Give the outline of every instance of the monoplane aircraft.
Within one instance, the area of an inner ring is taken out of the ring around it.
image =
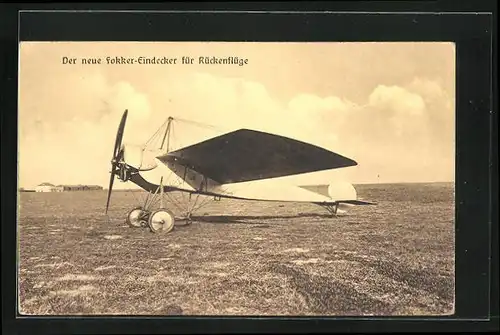
[[[327,194],[321,194],[309,188],[293,185],[264,183],[274,178],[331,169],[343,168],[358,165],[355,161],[317,146],[286,137],[259,131],[246,129],[235,130],[183,148],[171,150],[170,141],[174,118],[170,117],[145,145],[121,145],[128,113],[126,109],[119,124],[112,159],[106,209],[107,214],[115,176],[123,182],[130,181],[148,192],[143,204],[131,210],[128,214],[126,220],[129,225],[135,227],[148,227],[153,232],[168,232],[172,230],[176,220],[186,220],[189,224],[200,196],[218,201],[225,198],[244,200],[286,202],[305,202],[322,206],[334,217],[340,205],[370,205],[375,203],[358,200],[356,191],[351,184],[339,183],[330,183]],[[184,212],[182,217],[176,217],[171,208],[165,208],[164,196],[176,191],[186,194],[189,198],[189,202],[184,208],[171,198],[169,203]],[[159,143],[155,146],[151,144],[154,137]],[[153,205],[161,202],[159,208],[153,209]]]

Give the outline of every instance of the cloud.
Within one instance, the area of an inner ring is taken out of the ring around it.
[[[369,95],[369,104],[374,107],[383,110],[392,114],[417,115],[422,115],[426,108],[425,103],[421,96],[398,86],[389,86],[380,85]]]
[[[367,98],[369,104],[361,105],[334,95],[322,97],[313,94],[301,93],[284,102],[277,99],[262,84],[237,78],[215,76],[206,73],[193,75],[173,84],[169,83],[169,92],[178,92],[189,87],[189,95],[170,94],[172,100],[183,100],[179,110],[180,118],[185,110],[192,119],[217,125],[226,131],[244,127],[276,133],[318,145],[355,159],[360,164],[356,168],[318,173],[290,178],[305,181],[309,180],[322,181],[339,176],[361,181],[416,181],[453,180],[454,154],[453,134],[441,131],[446,127],[453,129],[453,111],[449,100],[438,82],[426,79],[416,79],[403,86],[377,85]],[[199,128],[186,137],[193,137],[191,144],[210,136]]]
[[[26,115],[29,111],[28,105],[20,110],[19,126],[22,130],[19,141],[19,166],[20,184],[31,188],[43,181],[66,184],[88,183],[105,185],[107,179],[118,123],[125,108],[131,108],[125,130],[128,141],[139,142],[144,140],[145,134],[137,130],[147,123],[150,110],[148,99],[146,95],[136,91],[130,83],[119,82],[111,85],[102,76],[95,74],[71,80],[71,90],[57,91],[40,90],[42,94],[46,94],[44,99],[33,96],[31,101],[46,101],[45,105],[38,105],[39,112],[54,110],[55,114],[47,113],[47,117],[39,117],[34,120]]]
[[[47,85],[26,90],[30,95],[29,102],[22,103],[20,113],[20,186],[32,187],[43,181],[58,183],[86,183],[106,185],[109,177],[109,163],[119,121],[125,108],[130,111],[123,141],[130,143],[144,143],[169,115],[194,121],[199,125],[180,122],[174,126],[177,146],[187,145],[237,128],[249,128],[271,132],[319,145],[354,159],[359,163],[358,167],[294,177],[297,182],[310,183],[327,182],[336,178],[349,178],[352,182],[452,180],[454,168],[453,133],[453,102],[438,82],[423,78],[416,78],[404,86],[377,85],[367,98],[368,104],[360,105],[333,94],[324,97],[300,92],[286,102],[278,99],[261,83],[234,77],[224,77],[206,73],[190,73],[173,80],[158,81],[152,89],[138,88],[132,81],[111,81],[103,74],[95,72],[45,80]],[[61,80],[72,89],[58,90],[54,80]],[[198,124],[211,125],[216,127],[202,126]]]

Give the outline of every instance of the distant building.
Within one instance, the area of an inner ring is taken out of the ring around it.
[[[56,191],[56,186],[52,184],[48,183],[44,182],[46,183],[39,184],[39,185],[35,187],[35,191],[38,192],[52,192]]]
[[[43,183],[37,186],[36,185],[35,191],[38,192],[55,192],[78,191],[86,191],[99,190],[103,190],[103,186],[93,185],[58,185],[56,186],[50,183]]]
[[[58,192],[75,191],[87,191],[98,190],[102,190],[103,188],[102,186],[94,185],[56,185],[54,191]]]

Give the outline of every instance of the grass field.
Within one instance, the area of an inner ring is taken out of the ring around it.
[[[359,197],[377,202],[378,206],[358,206],[350,208],[346,214],[333,218],[327,217],[325,209],[311,204],[246,202],[232,200],[212,201],[197,213],[197,219],[189,226],[177,226],[170,234],[153,234],[146,228],[129,228],[124,221],[127,211],[137,204],[138,193],[114,192],[108,219],[103,213],[107,191],[52,193],[21,193],[19,220],[19,301],[21,314],[64,315],[76,314],[203,315],[432,315],[451,314],[454,310],[454,188],[452,184],[437,183],[433,184],[385,184],[356,186]]]

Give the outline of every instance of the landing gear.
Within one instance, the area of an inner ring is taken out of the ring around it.
[[[174,227],[175,221],[175,217],[173,213],[167,209],[161,208],[157,210],[153,211],[146,210],[141,207],[137,207],[139,208],[135,208],[128,213],[126,221],[129,226],[134,228],[138,228],[149,227],[150,231],[154,233],[167,233],[171,231]]]
[[[180,192],[177,194],[172,194],[168,192],[164,192],[163,179],[161,179],[160,183],[155,192],[151,192],[147,193],[146,197],[140,206],[134,208],[127,214],[126,221],[129,226],[135,228],[148,227],[152,233],[169,233],[177,226],[187,226],[192,224],[192,213],[208,203],[208,201],[200,201],[200,193],[195,192],[189,193],[189,197],[186,196],[186,192]],[[164,205],[164,197],[168,198],[168,209]],[[172,210],[174,210],[181,216],[175,216]],[[205,200],[212,199],[207,197]]]
[[[143,227],[147,227],[149,213],[146,211],[141,207],[138,207],[133,209],[128,213],[126,221],[129,226],[137,228]]]
[[[126,221],[129,226],[136,228],[145,227],[149,227],[150,231],[154,233],[169,233],[174,227],[175,221],[175,217],[173,213],[164,207],[163,194],[164,196],[163,187],[163,180],[161,180],[160,184],[154,193],[148,193],[143,206],[136,207],[130,211],[127,215]],[[158,197],[160,197],[160,204],[159,209],[151,209],[158,203]]]
[[[149,216],[148,223],[150,230],[154,233],[162,232],[167,233],[171,231],[174,228],[175,218],[174,214],[170,211],[165,209],[161,209],[154,212]]]

